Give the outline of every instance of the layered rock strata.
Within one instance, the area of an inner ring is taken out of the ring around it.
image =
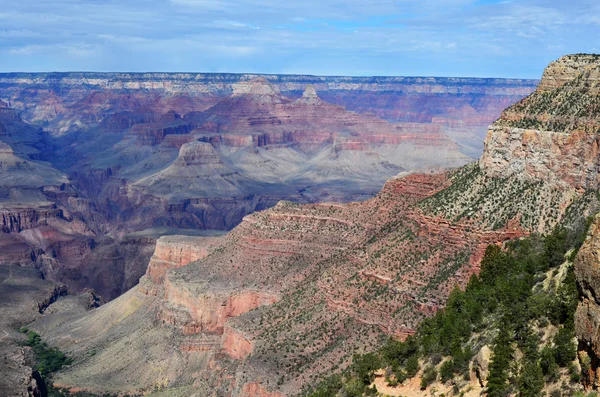
[[[598,147],[599,143],[597,134],[600,130],[600,87],[597,80],[600,73],[599,58],[594,55],[570,55],[550,64],[546,69],[541,83],[533,94],[504,111],[500,119],[493,124],[485,143],[486,149],[479,163],[489,175],[506,177],[516,173],[534,180],[551,180],[564,183],[578,190],[598,189]]]
[[[188,387],[217,396],[294,395],[304,386],[331,373],[332,368],[348,366],[352,353],[372,349],[389,335],[401,338],[411,334],[419,321],[440,309],[454,286],[464,286],[471,274],[476,273],[485,247],[535,231],[548,231],[561,219],[578,225],[598,204],[579,172],[594,167],[594,141],[545,138],[546,131],[532,131],[531,147],[524,147],[521,138],[505,138],[515,126],[503,126],[503,117],[490,129],[485,153],[480,162],[446,174],[404,174],[387,182],[377,197],[361,203],[300,205],[285,201],[268,210],[249,215],[227,235],[211,240],[165,239],[139,287],[92,313],[58,324],[49,315],[35,324],[48,340],[78,356],[90,349],[97,349],[96,355],[58,375],[58,380],[66,386],[115,391],[137,391],[157,387]],[[190,115],[188,120],[208,127],[223,114],[234,115],[232,110],[223,110],[235,101],[241,114],[253,107],[283,109],[292,103],[258,81],[241,86],[231,99],[203,115]],[[571,175],[554,166],[571,160],[579,150],[582,164]],[[137,381],[132,385],[117,373],[128,364]],[[310,88],[301,99],[307,106],[320,107]],[[276,120],[259,113],[258,126],[279,125]],[[140,363],[136,348],[151,344],[153,348]],[[102,368],[116,357],[122,357],[114,373]],[[179,164],[194,163],[185,148]],[[101,380],[110,376],[111,390]],[[237,118],[241,125],[248,125],[248,119]],[[250,102],[247,95],[259,95]],[[596,337],[590,334],[591,347]],[[593,321],[586,329],[593,330]]]
[[[383,334],[403,337],[410,334],[418,321],[442,307],[446,296],[456,284],[464,284],[477,265],[486,244],[500,242],[525,233],[516,226],[496,231],[483,231],[423,214],[413,205],[447,186],[449,182],[445,175],[410,175],[390,181],[376,198],[364,203],[301,205],[284,202],[267,211],[250,215],[228,235],[214,239],[170,237],[160,239],[146,275],[133,291],[101,308],[94,316],[78,318],[61,330],[63,338],[41,321],[37,327],[51,340],[73,352],[98,348],[96,359],[84,366],[72,368],[58,379],[60,384],[97,390],[101,385],[98,381],[105,375],[100,369],[101,362],[117,352],[112,350],[121,344],[100,348],[107,334],[120,335],[127,329],[133,330],[140,317],[145,315],[144,326],[134,333],[139,336],[157,328],[174,340],[177,350],[164,359],[170,363],[166,383],[171,386],[184,383],[223,391],[228,395],[248,396],[258,392],[286,395],[307,383],[309,374],[323,376],[338,359],[347,365],[346,343],[366,349]],[[286,346],[308,335],[316,343],[283,356]],[[119,318],[100,328],[78,328],[83,322],[92,324],[107,317]],[[207,381],[200,374],[213,373],[216,364],[225,371]],[[289,371],[279,388],[275,388],[282,368],[296,368]],[[97,341],[69,347],[74,338]],[[141,390],[156,384],[142,379],[136,387]],[[117,316],[116,311],[128,311],[127,317]],[[195,372],[183,371],[194,362]],[[122,354],[136,354],[128,348]],[[360,335],[372,335],[366,341]]]
[[[229,228],[241,222],[228,235],[216,238],[166,237],[159,239],[151,262],[139,285],[118,298],[88,313],[49,313],[33,325],[45,339],[77,358],[76,364],[55,376],[57,385],[103,393],[138,393],[163,388],[177,388],[205,395],[278,397],[297,393],[304,386],[350,363],[351,353],[374,348],[389,335],[401,338],[412,333],[417,322],[440,309],[454,286],[462,286],[477,269],[484,247],[516,237],[535,229],[512,215],[492,226],[470,218],[446,216],[445,192],[461,189],[456,174],[405,174],[388,182],[376,197],[361,203],[300,205],[284,200],[269,210],[247,215],[285,198],[316,202],[326,197],[363,198],[379,188],[387,177],[407,169],[465,164],[468,159],[457,140],[461,132],[452,130],[479,124],[493,106],[466,105],[441,115],[382,112],[390,120],[345,110],[357,106],[357,92],[379,81],[337,79],[329,89],[318,81],[306,90],[306,82],[286,85],[278,78],[236,80],[234,75],[220,87],[206,89],[204,80],[177,85],[169,74],[156,84],[142,80],[149,76],[120,76],[138,81],[105,82],[100,75],[84,81],[82,92],[40,93],[38,108],[24,106],[25,94],[3,79],[1,88],[30,120],[45,122],[62,143],[60,167],[71,171],[76,184],[94,203],[112,233],[123,235],[126,231],[156,226]],[[388,80],[380,82],[408,102],[406,93],[420,93],[441,103],[463,94],[500,96],[489,100],[496,104],[521,94],[518,81],[492,90],[493,81],[463,80],[454,82],[434,79]],[[99,262],[119,265],[120,239],[91,239],[106,248],[90,247],[89,239],[80,238],[53,251],[65,254],[47,258],[49,262],[83,254],[92,259],[89,274],[106,286],[125,283]],[[75,125],[83,129],[77,138],[68,138]],[[66,76],[59,76],[56,84],[71,84]],[[473,192],[473,202],[481,202],[482,192]],[[190,101],[189,91],[205,90]],[[151,94],[130,91],[146,86]],[[28,84],[29,76],[10,76]],[[341,94],[336,103],[330,88]],[[73,197],[78,209],[86,205]],[[360,112],[377,108],[367,104]],[[481,163],[483,175],[489,165]]]

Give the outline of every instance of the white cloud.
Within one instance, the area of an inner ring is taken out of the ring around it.
[[[217,20],[216,22],[215,20],[213,26],[218,28],[222,28],[245,29],[251,29],[255,30],[262,29],[258,26],[241,22],[237,21],[227,20]]]

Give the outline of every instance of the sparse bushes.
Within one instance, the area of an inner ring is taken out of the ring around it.
[[[568,367],[571,382],[579,382],[580,373],[572,361],[576,358],[573,318],[577,303],[577,291],[572,265],[563,265],[568,249],[577,249],[583,240],[580,236],[571,237],[563,230],[559,229],[547,237],[535,236],[507,243],[504,250],[496,245],[488,247],[482,260],[480,274],[472,276],[464,291],[457,288],[450,293],[445,308],[419,324],[416,334],[403,342],[389,340],[378,352],[354,357],[350,371],[344,374],[342,382],[351,382],[353,391],[357,381],[364,386],[363,394],[373,380],[373,373],[377,368],[388,367],[392,370],[385,379],[393,386],[419,373],[419,358],[427,363],[421,375],[421,387],[425,389],[438,379],[446,384],[460,374],[468,379],[470,362],[474,353],[471,349],[473,333],[495,333],[487,383],[487,396],[492,397],[504,397],[510,394],[526,397],[539,397],[546,382],[558,381],[559,367]],[[552,341],[543,346],[538,331],[552,325],[559,329]],[[546,271],[563,266],[560,271],[549,272],[551,280],[546,280]],[[323,395],[307,394],[312,397]],[[520,356],[518,364],[514,360]]]

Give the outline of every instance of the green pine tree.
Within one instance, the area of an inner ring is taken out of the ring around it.
[[[527,360],[523,365],[518,381],[519,397],[537,397],[542,396],[542,390],[544,387],[545,383],[542,369],[537,362]]]
[[[488,397],[504,397],[508,395],[510,390],[508,381],[510,365],[513,358],[514,352],[512,345],[511,331],[507,324],[503,320],[498,336],[496,337],[492,352],[492,360],[490,364],[490,370],[487,381]]]

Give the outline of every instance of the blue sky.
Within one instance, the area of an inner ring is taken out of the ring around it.
[[[141,71],[244,72],[329,75],[393,75],[539,78],[546,64],[566,53],[600,52],[600,1],[593,0],[320,0],[3,0],[0,9],[0,71]]]

